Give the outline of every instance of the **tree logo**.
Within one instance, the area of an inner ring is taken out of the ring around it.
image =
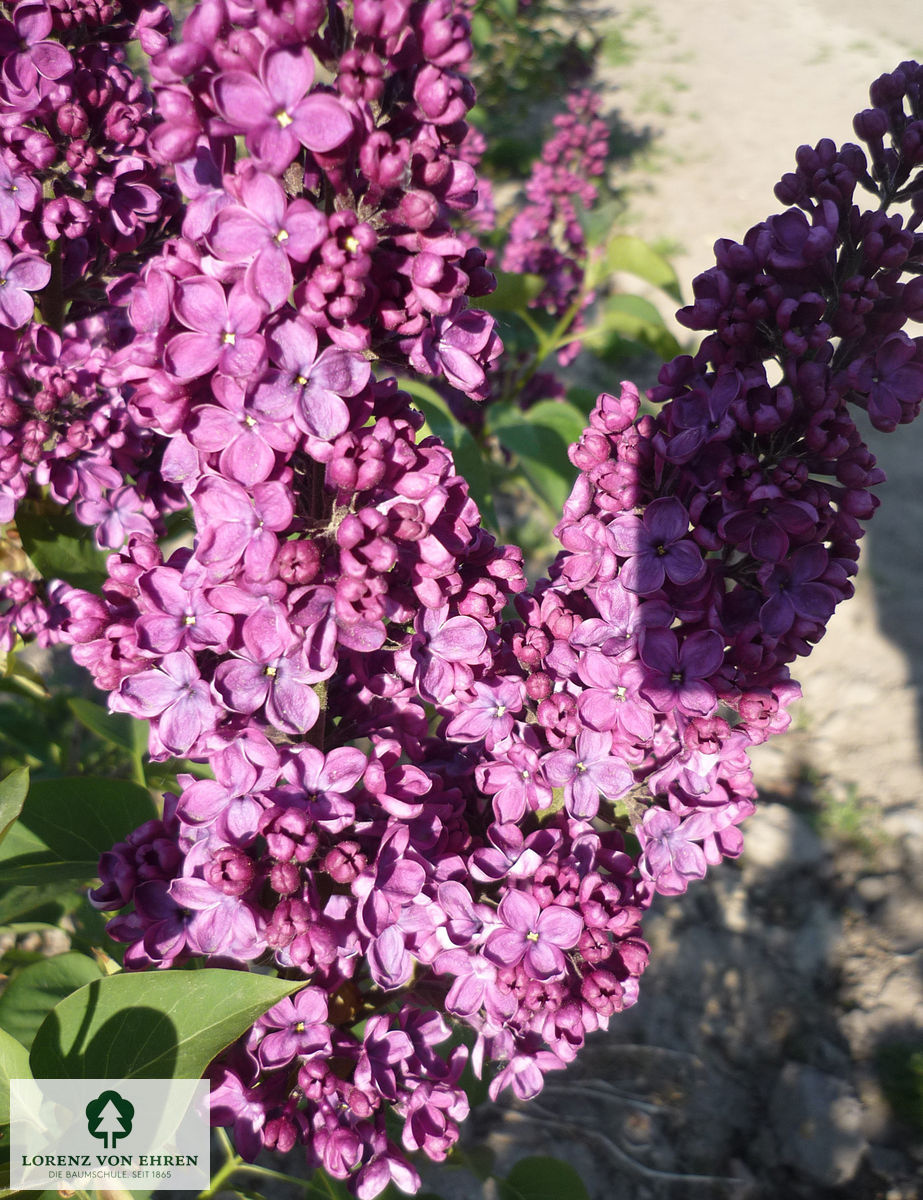
[[[114,1090],[106,1090],[86,1106],[87,1128],[92,1137],[103,1139],[105,1149],[114,1149],[118,1140],[127,1137],[132,1131],[132,1123],[134,1115],[134,1106]]]

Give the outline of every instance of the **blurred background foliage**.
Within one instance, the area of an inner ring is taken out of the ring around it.
[[[491,395],[486,403],[474,403],[443,385],[439,390],[418,381],[405,381],[434,433],[448,442],[488,525],[501,541],[515,541],[523,548],[530,577],[541,575],[558,548],[550,533],[577,476],[566,451],[579,437],[599,391],[617,389],[622,379],[636,374],[652,379],[660,364],[683,351],[661,314],[682,302],[677,276],[668,259],[653,246],[624,232],[627,199],[618,186],[619,166],[646,146],[650,134],[629,128],[598,87],[598,67],[630,52],[630,42],[614,28],[603,28],[591,7],[549,0],[476,0],[472,10],[473,78],[478,100],[468,119],[484,140],[478,175],[494,200],[496,218],[491,228],[476,227],[476,235],[497,278],[497,290],[473,303],[495,315],[505,349],[491,376]],[[574,255],[574,237],[556,221],[547,240],[569,264],[576,285],[564,312],[542,302],[549,281],[540,274],[509,273],[501,269],[514,221],[528,203],[527,185],[556,131],[555,120],[568,112],[568,99],[594,94],[606,129],[604,170],[592,179],[593,203],[571,197],[582,232],[581,253]]]

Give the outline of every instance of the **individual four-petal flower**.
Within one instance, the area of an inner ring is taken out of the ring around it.
[[[213,91],[216,106],[232,131],[245,133],[248,150],[270,174],[282,174],[303,147],[316,152],[326,153],[342,145],[353,133],[352,119],[337,98],[324,92],[310,92],[314,79],[313,59],[307,48],[292,45],[278,48],[267,48],[262,55],[258,76],[242,70],[225,71],[214,80]]]

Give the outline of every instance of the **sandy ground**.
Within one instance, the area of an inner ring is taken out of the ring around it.
[[[615,16],[637,53],[629,64],[607,74],[618,87],[613,100],[628,123],[646,126],[654,136],[650,153],[624,177],[631,194],[630,225],[644,237],[665,239],[676,247],[673,258],[687,295],[692,277],[713,264],[712,245],[718,236],[738,237],[778,206],[772,195],[773,183],[791,167],[796,146],[828,135],[839,142],[852,138],[852,115],[866,104],[869,82],[904,59],[923,55],[923,9],[917,0],[891,0],[875,5],[856,0],[817,0],[687,4],[680,0],[649,0]],[[918,536],[920,509],[919,464],[923,430],[918,425],[887,436],[870,432],[872,446],[889,479],[879,490],[882,506],[866,539],[856,598],[837,613],[824,640],[797,673],[806,692],[799,720],[810,736],[798,742],[798,753],[879,802],[888,813],[904,812],[908,829],[921,833],[919,800],[923,793],[918,694],[923,675],[923,544]],[[793,753],[791,739],[771,744],[758,757],[764,782],[780,784]]]
[[[923,1051],[923,767],[920,750],[920,689],[923,684],[923,492],[919,470],[923,447],[923,421],[890,437],[874,435],[873,447],[889,477],[866,544],[856,597],[837,613],[823,642],[796,673],[805,691],[791,731],[757,755],[756,768],[764,803],[748,828],[745,856],[652,914],[646,928],[654,953],[638,1005],[566,1075],[523,1111],[484,1108],[477,1115],[469,1145],[481,1135],[505,1164],[522,1154],[556,1152],[578,1166],[595,1200],[699,1197],[913,1200],[923,1197],[923,1089],[918,1095],[917,1126],[895,1118],[895,1103],[913,1103],[912,1052]],[[778,207],[771,190],[802,142],[850,140],[852,115],[866,105],[870,82],[905,59],[923,55],[919,0],[735,0],[649,0],[643,3],[597,7],[600,31],[617,29],[628,44],[627,61],[603,67],[609,109],[652,140],[618,182],[630,189],[629,229],[669,247],[687,296],[693,276],[711,265],[715,238],[736,238]],[[468,1174],[444,1171],[432,1181],[445,1196],[491,1196]]]

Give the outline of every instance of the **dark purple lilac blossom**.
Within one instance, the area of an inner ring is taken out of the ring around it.
[[[165,360],[169,370],[181,380],[187,381],[207,375],[216,370],[221,375],[238,379],[245,378],[254,372],[264,352],[263,338],[257,334],[265,314],[264,308],[244,286],[236,285],[228,294],[215,279],[203,275],[183,279],[174,301],[174,312],[187,331],[176,334],[166,346]]]
[[[640,693],[657,710],[664,713],[675,709],[689,716],[712,714],[717,701],[717,692],[709,681],[725,660],[721,636],[711,629],[691,633],[681,643],[673,630],[647,629],[640,640],[640,658],[646,670]]]
[[[552,789],[545,777],[540,761],[538,739],[530,739],[525,731],[520,729],[521,740],[514,741],[497,756],[485,757],[476,769],[476,780],[481,791],[491,797],[494,814],[501,824],[520,821],[528,811],[538,811],[550,807],[553,799]]]
[[[287,202],[284,190],[272,176],[255,169],[243,174],[239,185],[240,201],[220,208],[209,240],[211,248],[218,257],[231,263],[249,262],[245,277],[251,293],[265,301],[274,310],[282,306],[292,291],[294,279],[290,259],[303,264],[323,242],[328,231],[324,215],[305,200]]]
[[[12,22],[4,21],[0,28],[0,54],[3,62],[2,69],[3,81],[13,95],[31,93],[42,80],[57,81],[73,69],[74,63],[70,54],[60,42],[49,38],[53,28],[52,12],[44,3],[26,1],[15,6]]]
[[[257,958],[262,951],[263,941],[259,913],[226,889],[213,886],[206,879],[195,877],[178,877],[169,886],[170,897],[180,906],[185,918],[186,950],[194,956],[215,957],[229,956],[233,960],[244,962]]]
[[[235,658],[221,663],[215,673],[214,690],[229,710],[247,715],[263,710],[268,724],[289,734],[305,734],[315,723],[319,714],[319,700],[311,685],[316,682],[315,673],[305,666],[300,648],[294,645],[283,652],[280,646],[257,648],[245,644],[235,654]]]
[[[690,880],[703,878],[707,869],[707,861],[700,842],[709,830],[707,813],[701,813],[683,820],[677,814],[661,809],[655,808],[648,811],[638,831],[642,846],[641,870],[643,875],[651,879],[661,894],[673,895],[684,893]]]
[[[8,239],[15,229],[22,213],[32,211],[40,199],[41,190],[35,179],[21,169],[17,172],[18,161],[11,155],[9,160],[0,157],[0,237]]]
[[[581,820],[591,820],[598,812],[600,795],[610,800],[617,800],[629,791],[634,781],[632,773],[626,762],[612,752],[612,738],[609,733],[586,729],[578,735],[573,750],[556,750],[542,761],[545,773],[551,784],[564,788],[564,804],[571,816]]]
[[[446,736],[455,740],[470,741],[484,740],[485,748],[491,751],[507,742],[516,722],[515,715],[522,711],[525,699],[525,692],[523,682],[516,678],[506,678],[500,680],[474,684],[474,695],[462,712],[451,721],[446,730]]]
[[[313,326],[300,317],[283,321],[276,326],[270,339],[270,357],[279,369],[268,373],[255,394],[256,403],[266,410],[291,418],[302,433],[331,442],[349,428],[350,416],[346,401],[360,394],[369,382],[371,373],[368,362],[355,353],[335,347],[328,347],[319,354],[317,336]]]
[[[153,124],[151,95],[124,63],[124,45],[141,34],[149,46],[163,44],[172,19],[165,7],[153,5],[137,23],[130,12],[101,19],[82,7],[75,21],[44,0],[22,0],[0,24],[0,98],[6,115],[0,135],[0,237],[0,325],[16,334],[2,343],[5,413],[0,438],[0,519],[9,520],[33,479],[62,504],[76,499],[106,508],[85,513],[113,547],[139,527],[131,507],[145,523],[154,511],[157,530],[175,502],[143,463],[150,447],[128,412],[126,399],[100,377],[124,330],[106,293],[106,281],[120,280],[138,267],[137,253],[150,254],[164,236],[179,206],[176,190],[153,165],[145,143]],[[58,246],[57,268],[53,269],[52,242]],[[120,495],[110,505],[105,494],[117,491]]]
[[[650,502],[641,518],[629,514],[618,517],[609,527],[616,552],[626,559],[619,572],[618,580],[624,588],[643,596],[659,591],[667,578],[680,587],[693,583],[705,574],[705,566],[699,549],[687,536],[689,529],[688,513],[675,497],[662,497]]]
[[[111,707],[116,711],[122,711],[141,719],[157,718],[157,737],[165,750],[182,755],[189,751],[201,738],[204,732],[214,727],[217,719],[207,682],[200,677],[195,659],[188,651],[180,650],[163,656],[155,669],[134,674],[125,680],[117,696],[112,696]]]
[[[331,1054],[331,1045],[326,998],[322,990],[308,987],[298,992],[294,998],[285,998],[265,1013],[254,1026],[253,1041],[258,1041],[256,1052],[261,1065],[269,1070],[300,1060]]]

